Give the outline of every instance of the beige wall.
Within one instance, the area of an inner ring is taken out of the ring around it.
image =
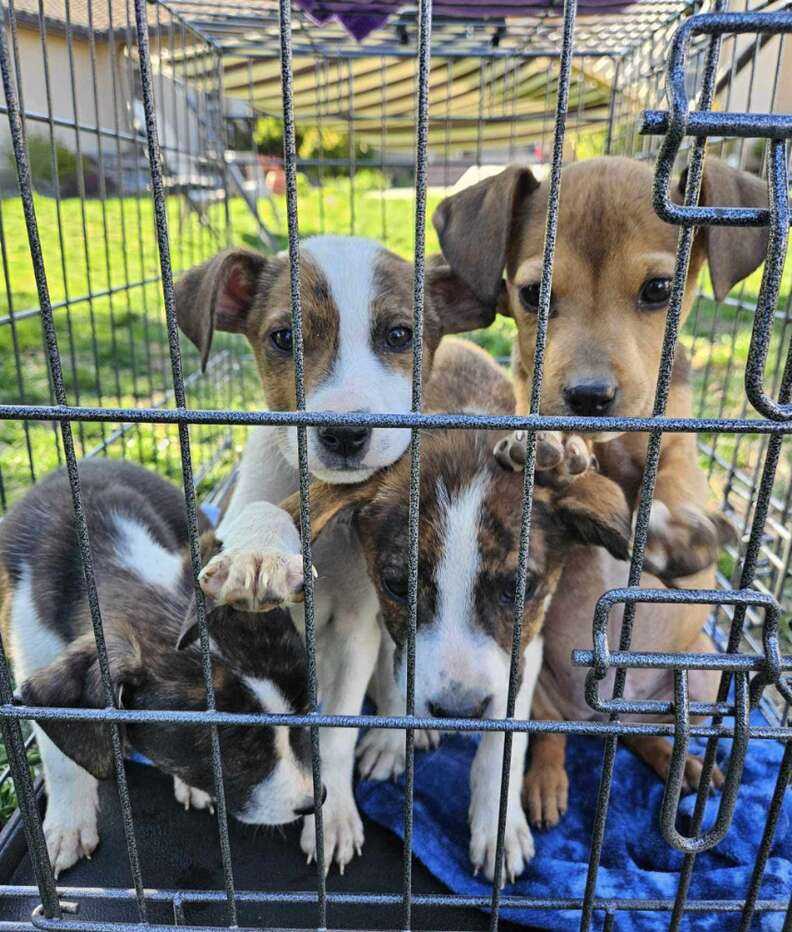
[[[77,116],[76,121],[66,37],[50,31],[47,36],[47,58],[52,101],[52,114],[56,118],[92,127],[96,125],[97,106],[100,126],[113,133],[114,125],[110,48],[106,42],[96,41],[95,60],[98,94],[94,96],[89,42],[74,36],[72,43]],[[22,80],[22,96],[27,117],[26,125],[28,134],[48,137],[48,124],[34,117],[48,117],[48,111],[44,77],[44,63],[39,32],[19,24],[18,35]],[[117,62],[119,100],[119,128],[128,131],[128,120],[123,102],[128,96],[123,60]],[[95,155],[98,148],[97,133],[82,130],[79,140],[83,153]],[[56,139],[76,151],[76,131],[71,126],[55,127]],[[5,150],[11,145],[7,118],[0,119],[0,147]],[[114,141],[106,137],[101,140],[104,149],[114,148]],[[0,88],[0,99],[5,100]]]
[[[719,100],[720,107],[732,111],[792,113],[792,50],[787,43],[780,56],[780,72],[776,80],[775,73],[779,65],[780,37],[774,37],[757,53],[755,69],[750,61],[734,79],[729,95],[722,94]],[[743,52],[750,51],[755,41],[756,36],[746,35],[737,38],[735,56],[739,57]],[[730,60],[735,43],[731,39],[724,47],[721,62],[724,67]]]
[[[130,87],[130,70],[123,43],[119,43],[114,56],[107,41],[99,39],[95,42],[96,96],[93,88],[90,46],[87,39],[75,35],[72,40],[77,116],[75,120],[67,42],[64,36],[50,30],[47,35],[47,54],[52,100],[52,114],[57,119],[80,123],[79,142],[83,154],[96,157],[99,146],[95,125],[98,107],[99,126],[109,134],[101,136],[103,155],[112,159],[116,153],[115,130],[122,134],[121,154],[134,150],[143,158],[144,150],[127,137],[143,133],[143,109],[134,87]],[[193,159],[187,155],[169,151],[168,147],[197,155],[206,143],[201,139],[196,112],[205,113],[205,101],[192,86],[186,92],[183,84],[155,73],[155,93],[158,103],[160,143],[165,147],[165,161],[172,174],[185,175],[191,170]],[[22,76],[22,89],[28,135],[49,138],[48,122],[35,118],[48,116],[41,44],[39,31],[19,23],[18,36]],[[73,151],[77,149],[77,133],[74,126],[55,126],[55,139]],[[10,150],[10,133],[7,118],[0,114],[0,153]],[[111,68],[116,68],[117,121],[113,112],[113,85]],[[5,101],[0,87],[0,100]]]

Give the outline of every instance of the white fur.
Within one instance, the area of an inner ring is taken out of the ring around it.
[[[18,583],[15,587],[10,616],[10,630],[11,654],[14,658],[14,670],[17,683],[21,683],[38,670],[49,665],[61,654],[66,645],[65,641],[47,627],[42,624],[37,612],[32,592],[32,574],[29,566],[22,565]]]
[[[225,550],[263,550],[271,548],[293,555],[299,555],[302,551],[300,536],[289,514],[282,509],[266,501],[253,501],[233,519],[229,521],[229,515],[224,519],[217,531],[218,539],[222,541]]]
[[[468,621],[473,605],[474,592],[480,566],[480,558],[478,538],[481,509],[488,482],[485,475],[480,474],[461,493],[455,500],[451,501],[445,486],[439,485],[438,494],[444,526],[442,555],[436,574],[438,605],[437,622],[447,636],[456,636],[460,623]]]
[[[432,623],[421,627],[416,638],[416,714],[428,714],[430,702],[451,709],[460,706],[476,706],[492,695],[495,684],[503,682],[509,668],[509,655],[490,637],[473,623],[475,588],[480,569],[479,528],[481,509],[488,486],[487,476],[483,472],[452,498],[444,487],[438,490],[442,524],[442,555],[436,567],[437,609]],[[406,660],[402,658],[397,674],[402,687],[406,686]]]
[[[96,779],[61,752],[38,725],[33,724],[40,755],[48,801],[43,828],[51,862],[56,876],[71,866],[84,855],[90,855],[98,844],[97,823],[98,787]],[[10,637],[16,680],[21,682],[56,660],[66,646],[63,640],[43,625],[38,615],[33,597],[31,572],[29,566],[23,566],[15,589],[11,609]]]
[[[471,769],[471,800],[469,810],[469,819],[471,831],[470,855],[476,874],[480,868],[488,880],[494,879],[495,859],[503,757],[504,737],[502,733],[488,732],[483,735]],[[520,799],[528,735],[524,731],[513,734],[503,861],[502,883],[510,882],[519,877],[534,854],[533,840]],[[525,647],[523,676],[515,704],[515,719],[524,720],[529,718],[533,694],[541,666],[543,649],[542,637],[536,637]],[[487,717],[503,719],[506,715],[507,681],[502,679]]]
[[[377,262],[384,249],[375,241],[354,237],[320,236],[307,239],[302,245],[302,251],[308,255],[323,273],[339,316],[338,352],[327,378],[308,395],[306,402],[308,410],[338,412],[366,411],[380,413],[407,413],[411,405],[411,378],[385,364],[372,344],[371,307],[374,296],[374,275]],[[407,449],[411,434],[407,429],[375,428],[363,459],[352,469],[329,469],[322,464],[321,447],[316,429],[309,429],[309,462],[312,473],[324,481],[337,483],[362,481],[375,470],[391,464]],[[297,464],[297,435],[295,429],[287,429],[285,453],[292,464]]]
[[[182,573],[182,560],[180,554],[162,547],[152,536],[146,527],[134,519],[119,513],[114,516],[114,523],[119,535],[116,558],[120,565],[136,573],[144,582],[163,587],[170,588],[176,584]]]
[[[185,811],[192,809],[201,810],[209,810],[210,813],[214,814],[214,809],[212,796],[208,793],[195,787],[191,787],[175,775],[173,778],[174,786],[174,795],[177,801],[184,807]]]
[[[669,509],[665,503],[659,499],[655,499],[652,503],[650,511],[649,526],[649,535],[666,536],[671,523],[671,514]]]
[[[272,772],[254,789],[246,810],[237,817],[242,821],[253,824],[281,824],[293,821],[296,817],[295,811],[313,802],[313,783],[311,770],[300,763],[294,755],[289,738],[289,729],[284,726],[274,726],[277,763]],[[294,711],[279,689],[271,680],[253,677],[244,677],[245,683],[258,699],[264,711],[271,714],[288,714]]]
[[[306,399],[308,409],[347,412],[364,409],[387,414],[410,411],[411,379],[383,364],[371,343],[371,308],[375,267],[382,247],[368,240],[329,236],[307,239],[301,247],[322,271],[339,314],[339,351],[327,379]],[[334,521],[313,546],[313,560],[319,576],[315,590],[315,616],[320,694],[324,710],[330,714],[359,714],[379,650],[378,601],[354,532],[341,521]],[[254,535],[257,517],[243,517],[252,503],[264,501],[275,505],[297,489],[297,432],[294,428],[253,427],[241,462],[239,478],[230,504],[217,532],[222,542],[249,540],[253,550],[262,547]],[[329,796],[323,810],[326,866],[335,861],[342,870],[363,844],[363,829],[352,792],[356,729],[322,729],[320,737],[322,769]],[[334,482],[361,482],[375,470],[394,463],[409,445],[410,431],[375,429],[360,468],[331,471],[322,466],[316,429],[308,429],[309,470],[315,477]],[[316,856],[313,817],[307,817],[300,842],[309,859]],[[304,612],[300,605],[289,607],[297,629],[304,631]],[[294,549],[294,540],[285,549]]]
[[[356,750],[360,775],[367,779],[378,780],[395,779],[403,773],[406,765],[405,733],[398,729],[384,729],[370,728],[358,744]],[[381,638],[377,665],[368,688],[368,693],[375,703],[379,716],[394,717],[406,714],[405,698],[394,678],[394,665],[395,645],[380,616]],[[440,739],[440,732],[419,729],[414,731],[414,747],[424,751],[438,746]]]

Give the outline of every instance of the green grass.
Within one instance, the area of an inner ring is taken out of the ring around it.
[[[36,195],[35,207],[69,403],[87,405],[142,406],[164,402],[172,382],[159,273],[159,263],[151,198],[110,198],[106,202],[63,199],[59,215],[54,199]],[[0,403],[48,404],[51,400],[47,356],[43,348],[40,315],[32,314],[39,302],[20,200],[13,198],[0,201],[0,216],[6,247],[7,278],[0,268],[0,315],[14,314],[20,319],[0,326]],[[414,211],[411,197],[380,198],[376,176],[363,172],[355,181],[354,209],[351,208],[349,181],[330,178],[321,190],[301,181],[299,207],[301,236],[324,232],[351,233],[383,239],[396,252],[409,258],[414,248]],[[29,487],[32,472],[37,478],[59,464],[58,438],[51,423],[3,421],[0,425],[0,455],[3,484],[0,494],[0,506],[7,507]],[[167,199],[172,265],[176,275],[224,246],[225,220],[222,204],[210,208],[208,228],[192,213],[184,214],[180,197]],[[164,427],[145,427],[132,431],[124,441],[134,444],[134,454],[143,462],[165,463],[169,474],[178,467],[175,431]],[[237,243],[260,248],[255,223],[240,198],[230,202],[231,224]],[[239,392],[217,392],[204,385],[189,392],[191,405],[240,407],[245,401]],[[286,200],[282,197],[261,203],[262,214],[280,246],[286,245]],[[115,425],[76,424],[74,429],[80,454],[88,453],[109,436]],[[511,340],[511,323],[504,320],[477,339],[499,356],[507,353]],[[185,340],[185,373],[197,368],[197,356]],[[427,253],[439,249],[434,229],[427,224]],[[219,431],[191,431],[209,444]],[[430,216],[440,198],[431,194],[426,215]],[[215,346],[230,345],[221,338]],[[121,441],[113,449],[122,452]]]
[[[167,401],[171,380],[155,232],[151,197],[95,201],[63,200],[59,215],[54,200],[36,195],[35,206],[51,301],[58,306],[54,314],[69,403],[146,406]],[[39,305],[21,203],[12,198],[0,201],[0,217],[6,252],[0,274],[0,317],[12,312],[26,318],[0,325],[0,403],[49,403],[51,397],[39,315],[24,316]],[[694,369],[694,396],[697,415],[739,416],[744,403],[743,374],[760,276],[758,271],[735,294],[744,297],[742,310],[701,298],[680,339],[691,352]],[[299,234],[350,233],[377,238],[409,260],[414,248],[414,205],[410,195],[380,197],[378,175],[360,172],[351,202],[349,180],[328,179],[322,189],[312,188],[302,179],[299,185]],[[62,457],[57,431],[50,423],[2,421],[0,425],[1,511],[24,493],[31,483],[31,461],[37,478],[58,465]],[[172,264],[176,275],[224,246],[225,218],[222,204],[210,208],[206,226],[192,213],[185,213],[179,197],[170,197],[167,204]],[[111,444],[110,455],[127,454],[176,479],[180,474],[177,431],[172,427],[143,425]],[[221,364],[187,390],[190,406],[238,408],[259,403],[253,378]],[[195,427],[190,430],[195,470],[202,477],[199,493],[208,492],[243,441],[243,432],[220,427]],[[717,439],[717,453],[750,473],[757,467],[761,445],[723,435]],[[500,319],[488,330],[473,337],[496,356],[508,356],[514,333],[512,321]],[[255,223],[239,198],[229,204],[235,242],[258,248]],[[117,425],[74,424],[78,453],[86,454],[110,436]],[[261,212],[281,247],[286,244],[286,200],[262,201]],[[9,780],[0,791],[0,823],[14,807],[13,791]],[[789,447],[780,468],[778,490],[786,489],[792,468]],[[185,343],[185,373],[197,371],[197,354]],[[426,254],[439,250],[434,228],[427,222]],[[440,198],[430,192],[426,213],[429,219]],[[783,295],[792,289],[792,266],[786,270]],[[774,361],[782,334],[775,332],[770,357]],[[722,486],[724,471],[714,471],[713,487]],[[152,279],[151,283],[127,288],[126,284]],[[218,348],[230,345],[227,338],[215,341]]]

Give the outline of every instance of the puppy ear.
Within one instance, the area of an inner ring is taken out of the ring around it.
[[[529,168],[513,165],[496,175],[481,181],[443,200],[435,211],[432,220],[438,235],[442,251],[452,268],[483,302],[494,307],[500,296],[502,274],[507,262],[508,252],[514,229],[516,213],[527,197],[540,185]]]
[[[755,270],[767,256],[768,227],[745,227],[703,226],[697,232],[705,247],[715,299],[722,301],[734,285]],[[730,166],[721,160],[708,157],[705,162],[699,201],[700,205],[765,208],[769,205],[767,183],[756,176]],[[688,170],[684,169],[679,179],[679,195],[684,196]]]
[[[388,470],[381,470],[368,480],[354,485],[317,482],[311,484],[309,489],[312,541],[315,541],[332,518],[347,509],[357,510],[372,500],[380,487],[381,477]],[[300,522],[300,497],[298,491],[280,503],[280,507],[289,513],[298,529]]]
[[[269,262],[265,257],[248,250],[235,249],[225,251],[187,272],[176,285],[174,294],[176,316],[180,328],[201,353],[201,366],[205,369],[215,329],[230,332],[240,332],[244,330],[258,280]]]
[[[595,472],[590,472],[569,483],[554,499],[553,504],[556,515],[566,532],[575,542],[602,546],[618,559],[627,561],[630,551],[631,523],[630,512],[624,493],[616,483]]]
[[[81,638],[53,663],[39,671],[21,685],[17,693],[24,704],[39,707],[89,708],[95,709],[105,708],[106,704],[93,634]],[[62,752],[98,779],[110,778],[114,770],[110,729],[109,724],[97,722],[84,722],[43,719],[38,724]],[[138,645],[109,638],[107,644],[114,690],[119,707],[131,701],[131,692],[145,680],[142,656]]]
[[[461,333],[488,327],[493,323],[496,313],[496,304],[481,300],[469,285],[447,265],[440,261],[432,264],[426,269],[425,292],[427,301],[440,321],[442,334]]]

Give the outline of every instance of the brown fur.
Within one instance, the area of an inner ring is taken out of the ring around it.
[[[273,410],[293,410],[297,407],[292,354],[279,351],[269,338],[274,331],[292,328],[289,261],[285,256],[266,257],[248,250],[228,250],[189,271],[175,286],[175,310],[180,328],[199,350],[205,368],[215,330],[244,333],[253,350],[267,403]],[[466,331],[489,325],[495,317],[494,302],[484,302],[438,256],[427,262],[425,285],[423,376],[429,375],[434,353],[443,334]],[[329,373],[338,350],[339,315],[322,272],[305,250],[300,260],[300,294],[306,394],[311,392]],[[413,265],[383,248],[376,259],[372,302],[373,342],[377,347],[390,328],[401,326],[413,330]],[[386,365],[412,373],[413,350],[409,346],[403,351],[384,351],[380,354]]]
[[[638,307],[640,287],[647,279],[673,276],[678,230],[657,218],[651,202],[653,175],[650,166],[624,158],[604,157],[570,165],[563,169],[547,348],[544,361],[541,413],[560,415],[569,413],[564,388],[590,376],[606,378],[618,387],[612,415],[645,416],[651,414],[665,326],[665,310]],[[521,304],[520,289],[540,280],[549,181],[538,184],[528,169],[514,166],[442,202],[433,217],[445,255],[463,278],[482,295],[494,295],[505,269],[506,283],[499,310],[515,319],[518,330],[513,359],[518,412],[527,413],[532,384],[537,315]],[[667,507],[670,519],[662,530],[653,527],[647,552],[647,565],[671,583],[713,565],[719,544],[715,524],[705,516],[708,494],[706,479],[698,467],[694,435],[676,434],[665,436],[654,499]],[[720,298],[764,259],[767,230],[713,227],[700,231],[694,243],[682,311],[683,323],[692,305],[696,277],[707,260],[715,293]],[[767,199],[765,183],[711,158],[705,164],[700,200],[704,204],[765,206]],[[594,450],[605,473],[621,483],[633,507],[646,457],[647,437],[630,433],[614,439],[601,436]],[[674,418],[691,415],[688,362],[679,348],[666,413]],[[674,194],[682,199],[684,175]]]
[[[578,378],[604,373],[619,387],[611,414],[643,417],[651,414],[665,326],[665,311],[640,308],[637,297],[645,280],[673,277],[678,230],[660,220],[653,211],[651,195],[653,176],[650,166],[623,158],[599,158],[563,168],[541,413],[562,415],[569,413],[563,390]],[[449,264],[482,296],[495,296],[505,271],[505,294],[501,292],[499,309],[516,320],[518,332],[513,359],[518,412],[526,414],[531,393],[536,333],[536,313],[523,307],[519,289],[537,282],[541,276],[549,182],[537,183],[529,169],[515,166],[442,202],[433,219]],[[711,586],[718,541],[714,525],[704,516],[709,488],[697,462],[695,436],[679,434],[664,437],[654,499],[668,508],[668,524],[648,540],[647,566],[656,568],[666,581]],[[568,674],[568,647],[589,641],[593,603],[605,589],[626,583],[626,575],[610,560],[608,567],[592,566],[590,555],[568,560],[561,585],[546,620],[545,665],[534,705],[539,718],[588,718],[580,677]],[[683,322],[691,309],[697,276],[708,261],[715,295],[719,300],[765,258],[766,230],[714,227],[699,231],[694,242],[682,311]],[[649,631],[646,650],[712,650],[700,633],[707,611],[702,605],[676,608],[640,606],[635,631]],[[562,736],[537,743],[525,795],[534,820],[558,819],[559,797],[566,798]],[[620,484],[634,509],[646,457],[647,436],[629,434],[593,444],[603,473]],[[702,204],[767,206],[765,182],[708,158],[699,199]],[[673,417],[691,416],[688,360],[679,348],[666,413]],[[630,678],[635,695],[669,694],[671,685],[646,671],[635,671]],[[664,774],[667,761],[656,742],[647,742],[642,755]],[[714,679],[700,676],[699,699],[714,698]],[[683,175],[673,196],[680,202],[686,182]],[[543,681],[556,680],[559,688],[542,688]],[[659,585],[659,580],[647,576],[646,585]]]
[[[499,594],[514,581],[518,558],[523,477],[499,467],[490,452],[504,432],[476,430],[424,432],[421,447],[418,608],[419,625],[431,622],[436,608],[434,571],[441,557],[442,521],[438,488],[441,484],[451,497],[483,472],[489,480],[480,523],[479,544],[481,567],[476,590],[477,623],[508,653],[511,648],[513,629],[513,605],[499,601]],[[625,557],[629,532],[629,516],[623,494],[614,483],[592,472],[560,487],[540,486],[535,491],[528,569],[531,592],[526,601],[522,643],[524,648],[542,628],[545,598],[553,593],[570,547],[582,541],[601,543]],[[311,487],[312,533],[317,537],[330,519],[346,508],[352,510],[371,576],[379,594],[384,620],[399,650],[405,646],[408,622],[407,606],[394,601],[383,588],[382,578],[406,576],[410,458],[408,453],[394,465],[355,487],[314,483]],[[509,381],[487,353],[462,339],[442,342],[426,393],[428,411],[483,410],[500,414],[512,414],[514,401]],[[296,519],[299,512],[299,495],[294,495],[281,504]]]

